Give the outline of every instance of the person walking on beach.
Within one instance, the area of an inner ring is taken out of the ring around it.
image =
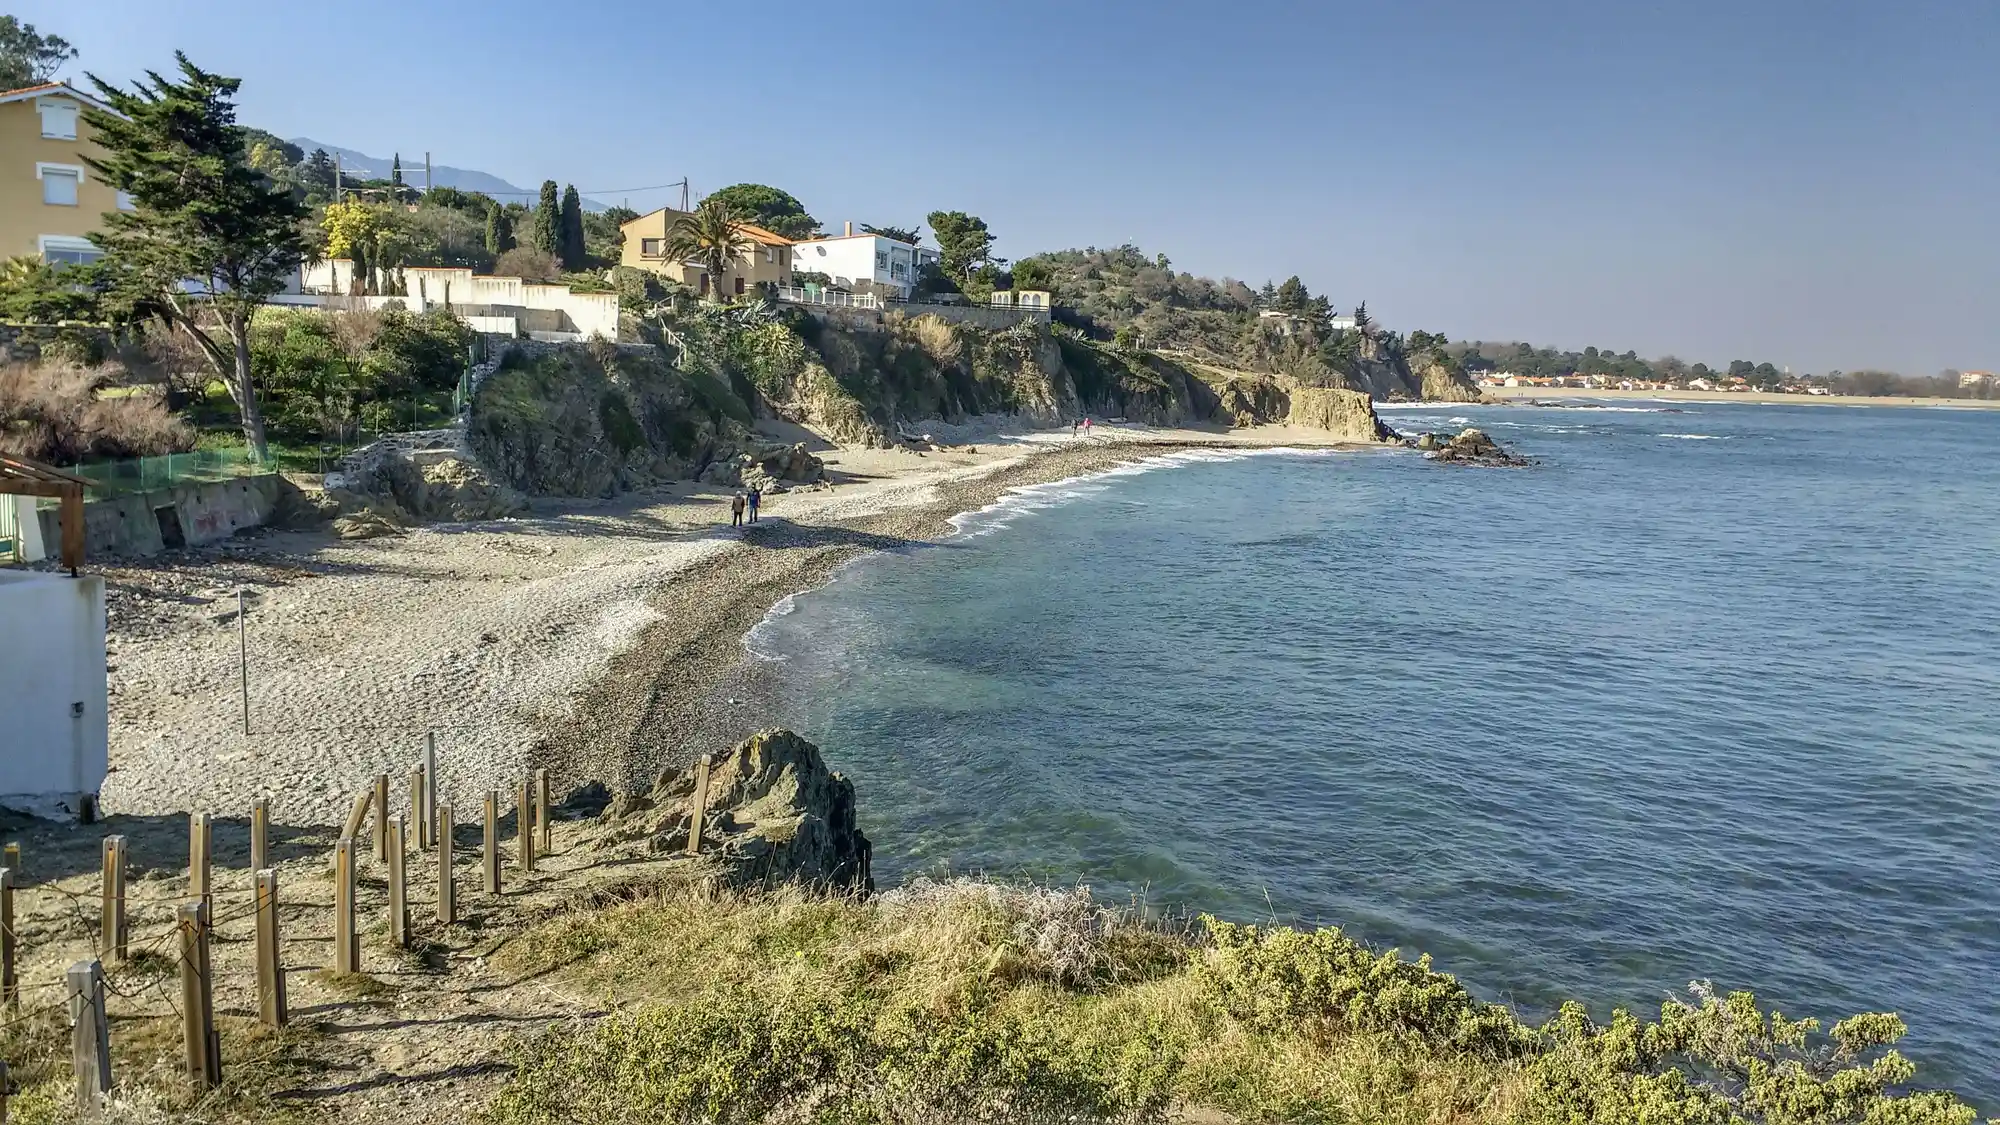
[[[1085,416],[1082,421],[1083,433],[1086,439],[1090,437],[1091,433],[1091,420],[1089,416]]]
[[[1072,419],[1072,437],[1073,441],[1077,437],[1081,423],[1080,419]]]
[[[731,504],[732,526],[739,527],[743,525],[746,505],[746,498],[743,492],[739,491],[732,497]]]
[[[757,522],[761,498],[761,489],[754,484],[748,491],[748,518],[751,523]]]

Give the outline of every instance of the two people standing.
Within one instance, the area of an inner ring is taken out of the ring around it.
[[[733,497],[731,503],[732,526],[742,526],[747,522],[752,523],[757,522],[761,498],[761,489],[753,485],[746,491],[739,491]]]

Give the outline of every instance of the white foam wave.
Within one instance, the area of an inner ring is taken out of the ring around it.
[[[1726,435],[1713,435],[1690,433],[1664,433],[1655,435],[1662,438],[1690,440],[1726,440]]]

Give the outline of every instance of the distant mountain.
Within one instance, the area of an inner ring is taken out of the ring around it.
[[[519,202],[532,206],[538,201],[539,189],[524,189],[490,173],[442,165],[432,165],[431,185],[488,194],[503,202]],[[309,154],[316,149],[324,149],[328,154],[339,158],[344,176],[350,174],[359,179],[387,179],[392,171],[393,157],[378,157],[304,137],[295,137],[288,140]],[[425,184],[422,153],[404,155],[403,175],[405,183],[420,188]],[[581,200],[585,211],[600,212],[606,210],[606,205],[586,197]]]

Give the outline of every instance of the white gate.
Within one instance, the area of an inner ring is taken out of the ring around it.
[[[20,498],[0,492],[0,564],[21,563],[23,551],[18,523],[18,513],[21,506]]]

